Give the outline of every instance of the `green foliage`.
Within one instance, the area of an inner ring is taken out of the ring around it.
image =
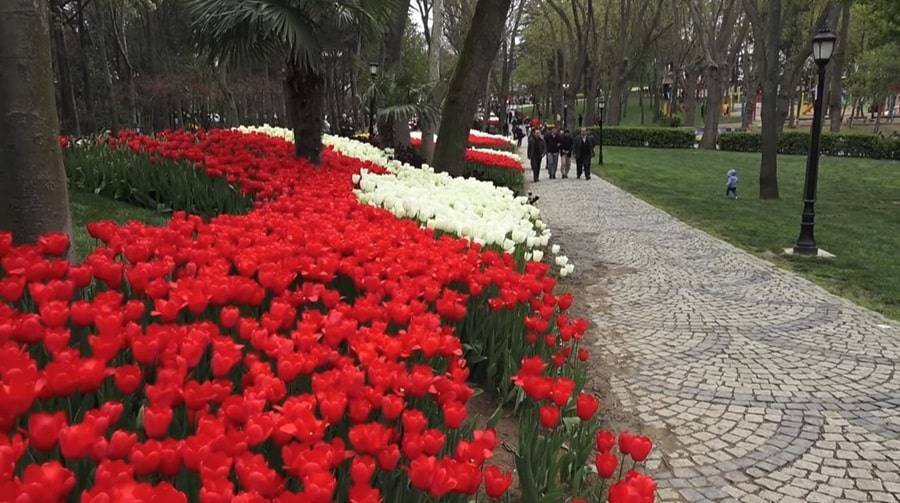
[[[301,64],[317,67],[321,64],[323,53],[357,37],[375,35],[387,24],[398,0],[339,0],[319,1],[273,0],[186,0],[194,20],[194,29],[198,46],[215,62],[229,62],[263,56],[289,56]]]
[[[127,202],[162,212],[182,210],[208,218],[220,214],[247,213],[252,207],[252,199],[222,178],[211,178],[188,163],[168,160],[152,160],[148,157],[125,149],[112,149],[102,145],[86,144],[79,146],[73,145],[64,150],[65,167],[71,188],[119,201]]]
[[[873,135],[829,133],[823,133],[821,140],[821,154],[829,156],[900,160],[900,138],[883,138]],[[760,134],[750,132],[730,132],[721,134],[719,138],[719,146],[721,150],[741,152],[760,152]],[[778,153],[789,154],[806,155],[809,149],[810,133],[797,131],[784,133],[779,141]]]
[[[693,130],[682,128],[626,127],[605,127],[603,131],[603,145],[661,148],[693,148],[695,141]],[[593,127],[588,129],[594,136],[599,136],[599,128]]]
[[[465,165],[465,176],[469,177],[473,177],[479,180],[488,181],[497,186],[506,187],[518,194],[522,192],[524,183],[524,177],[523,172],[510,169],[494,167],[485,165],[467,162]]]
[[[626,190],[669,212],[678,218],[815,281],[827,289],[895,319],[900,319],[900,265],[896,251],[900,245],[900,221],[897,217],[900,174],[896,161],[829,157],[822,158],[819,172],[816,229],[819,246],[835,254],[836,258],[828,260],[795,259],[778,255],[782,249],[794,245],[799,231],[806,158],[802,156],[778,156],[779,182],[782,199],[761,201],[758,197],[759,154],[702,150],[666,150],[611,147],[605,151],[605,166],[595,168],[600,175]],[[741,181],[738,187],[739,200],[724,197],[726,170],[736,168]]]

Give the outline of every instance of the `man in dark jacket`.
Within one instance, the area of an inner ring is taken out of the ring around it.
[[[561,160],[561,164],[562,178],[568,178],[568,174],[570,170],[573,144],[573,139],[568,129],[567,129],[560,135],[559,142],[559,149]]]
[[[560,149],[559,140],[560,142],[560,136],[556,127],[552,127],[544,138],[546,146],[547,160],[546,164],[550,179],[555,179],[558,164]]]
[[[529,137],[527,154],[530,161],[534,182],[538,182],[541,165],[546,149],[545,143],[539,129],[533,128]]]
[[[587,134],[587,128],[581,128],[578,136],[574,139],[572,148],[576,163],[576,173],[579,179],[584,171],[585,179],[589,180],[591,176],[590,166],[593,154],[594,142],[593,138]]]

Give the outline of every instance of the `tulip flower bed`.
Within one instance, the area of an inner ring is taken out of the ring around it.
[[[508,151],[480,148],[468,148],[465,155],[466,165],[466,175],[476,179],[490,182],[499,187],[507,187],[517,193],[521,191],[524,183],[523,175],[524,170],[517,154]],[[289,129],[264,125],[262,126],[241,126],[235,130],[247,133],[262,133],[293,142],[293,131]],[[480,136],[474,136],[474,130],[470,137],[482,140],[482,145],[495,146],[501,141],[508,142],[504,137],[478,132]],[[325,134],[323,138],[323,144],[331,146],[343,143],[344,138]],[[415,148],[421,147],[421,133],[412,137],[411,145]],[[385,163],[391,158],[378,148],[378,155]],[[368,145],[360,141],[350,140],[359,145]]]
[[[516,147],[515,143],[505,136],[492,134],[473,129],[469,131],[468,142],[470,148],[475,148],[499,150],[511,152],[516,152]],[[421,143],[422,136],[420,131],[414,131],[410,133],[412,141],[419,144]]]
[[[465,153],[465,175],[479,180],[488,181],[500,187],[507,187],[518,193],[522,190],[524,183],[523,175],[524,171],[519,156],[508,149],[501,151],[501,146],[497,144],[499,140],[493,139],[494,135],[476,136],[470,134],[470,144],[476,144],[480,147],[469,147]],[[422,148],[421,136],[411,138],[411,146],[415,149]],[[503,142],[508,143],[505,138],[498,136]]]
[[[164,156],[152,159],[129,150],[107,148],[102,139],[99,143],[83,141],[76,143],[67,142],[64,150],[65,164],[70,186],[110,198],[150,208],[156,211],[181,210],[208,218],[220,214],[247,213],[252,207],[252,199],[233,184],[235,177],[221,174],[214,166],[204,171],[191,169],[188,162],[169,159]],[[174,142],[167,147],[175,149],[179,143]],[[130,141],[140,142],[143,138],[137,137]],[[140,149],[141,145],[135,144],[134,149]]]
[[[383,165],[325,149],[321,168],[293,158],[293,145],[271,136],[220,130],[207,133],[169,132],[154,138],[125,133],[102,147],[147,158],[153,169],[166,159],[179,162],[170,168],[203,171],[208,178],[223,178],[258,201],[252,212],[210,219],[177,211],[165,227],[95,221],[87,227],[100,244],[80,265],[64,261],[69,238],[59,234],[45,235],[36,245],[14,246],[8,232],[0,235],[0,501],[274,501],[285,502],[466,501],[479,492],[493,499],[505,498],[513,476],[488,462],[499,441],[492,429],[475,429],[467,411],[472,379],[508,391],[519,407],[522,421],[517,458],[519,485],[526,501],[599,498],[617,460],[605,432],[596,433],[597,399],[582,392],[586,351],[577,346],[588,324],[566,316],[572,295],[554,295],[556,284],[545,263],[532,261],[520,267],[511,255],[428,228],[357,200],[352,179],[361,172],[387,173]],[[610,501],[652,501],[655,484],[647,477],[631,471],[609,489]],[[618,450],[639,462],[649,453],[649,441],[621,435]],[[523,357],[511,365],[510,354]]]

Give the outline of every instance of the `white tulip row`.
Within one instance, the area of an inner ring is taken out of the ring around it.
[[[400,218],[416,219],[422,226],[450,233],[483,245],[495,245],[512,254],[517,248],[524,249],[526,260],[542,261],[551,233],[539,218],[539,210],[528,203],[526,197],[516,197],[510,189],[472,178],[453,177],[445,173],[438,173],[425,164],[421,169],[390,158],[384,151],[366,143],[338,136],[323,135],[323,143],[342,155],[371,162],[385,168],[389,173],[379,174],[363,169],[352,179],[357,188],[353,191],[360,202],[383,208]],[[293,141],[293,131],[266,125],[257,127],[235,128],[244,133],[261,133]],[[561,276],[565,277],[573,272],[574,266],[566,257],[558,254],[560,246],[554,245],[551,249]]]

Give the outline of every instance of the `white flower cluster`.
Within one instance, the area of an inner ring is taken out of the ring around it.
[[[509,253],[522,248],[526,260],[541,261],[552,234],[539,218],[539,210],[528,203],[526,197],[516,197],[510,189],[472,178],[453,177],[445,173],[437,173],[426,164],[420,169],[390,158],[384,151],[366,143],[338,136],[323,135],[323,143],[343,155],[371,162],[384,167],[389,173],[377,174],[364,169],[351,179],[358,188],[353,191],[360,202],[383,208],[400,218],[414,219],[426,227],[450,233],[483,245],[496,245]],[[293,141],[293,131],[265,125],[258,127],[241,127],[235,129],[247,133],[261,133]],[[561,277],[565,277],[573,272],[574,266],[567,257],[558,255],[560,246],[554,245],[551,249]]]

